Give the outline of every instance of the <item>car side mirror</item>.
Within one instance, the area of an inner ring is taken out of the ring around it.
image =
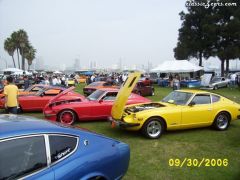
[[[193,102],[191,102],[188,104],[190,107],[195,105],[196,103],[192,101]]]
[[[102,103],[103,101],[103,99],[101,99],[100,98],[99,103]]]

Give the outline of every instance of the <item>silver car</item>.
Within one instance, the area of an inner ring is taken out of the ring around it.
[[[224,77],[214,77],[210,82],[209,87],[215,90],[216,89],[223,87],[229,87],[230,83],[230,80]]]

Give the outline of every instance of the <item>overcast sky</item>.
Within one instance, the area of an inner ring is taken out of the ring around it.
[[[80,59],[81,66],[87,66],[90,60],[95,61],[102,66],[108,66],[117,63],[121,57],[123,64],[147,64],[148,60],[155,65],[167,60],[174,60],[173,48],[177,45],[178,30],[181,24],[179,16],[179,12],[185,9],[185,0],[173,0],[169,1],[151,0],[0,0],[0,57],[5,59],[11,61],[10,56],[4,51],[3,46],[4,41],[12,32],[23,28],[28,33],[30,41],[37,51],[37,57],[44,59],[45,64],[54,65],[59,65],[66,64],[66,66],[71,66],[76,58]]]

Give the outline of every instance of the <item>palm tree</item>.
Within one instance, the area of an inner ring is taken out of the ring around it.
[[[27,51],[27,46],[29,46],[28,36],[26,32],[23,30],[21,29],[17,32],[18,36],[18,44],[19,42],[18,46],[20,47],[20,53],[22,57],[22,70],[25,71],[25,57],[24,52]]]
[[[28,70],[30,70],[30,66],[32,65],[32,61],[35,59],[36,49],[32,48],[34,47],[30,45],[28,48],[28,50],[25,54],[25,58],[27,59],[28,65]]]
[[[15,30],[11,35],[11,38],[15,46],[16,51],[17,50],[18,63],[18,67],[20,70],[20,67],[21,63],[20,65],[19,54],[20,50],[18,38],[18,34]]]
[[[15,45],[11,38],[7,38],[4,43],[4,47],[5,51],[9,52],[8,53],[12,58],[14,66],[15,69],[16,67],[16,66],[14,58],[14,54],[16,47],[15,49]]]

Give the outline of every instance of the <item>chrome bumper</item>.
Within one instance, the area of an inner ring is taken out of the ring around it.
[[[139,123],[128,123],[123,121],[117,120],[115,120],[111,117],[109,117],[108,120],[114,128],[114,126],[118,126],[122,128],[125,128],[138,126],[141,124]]]

